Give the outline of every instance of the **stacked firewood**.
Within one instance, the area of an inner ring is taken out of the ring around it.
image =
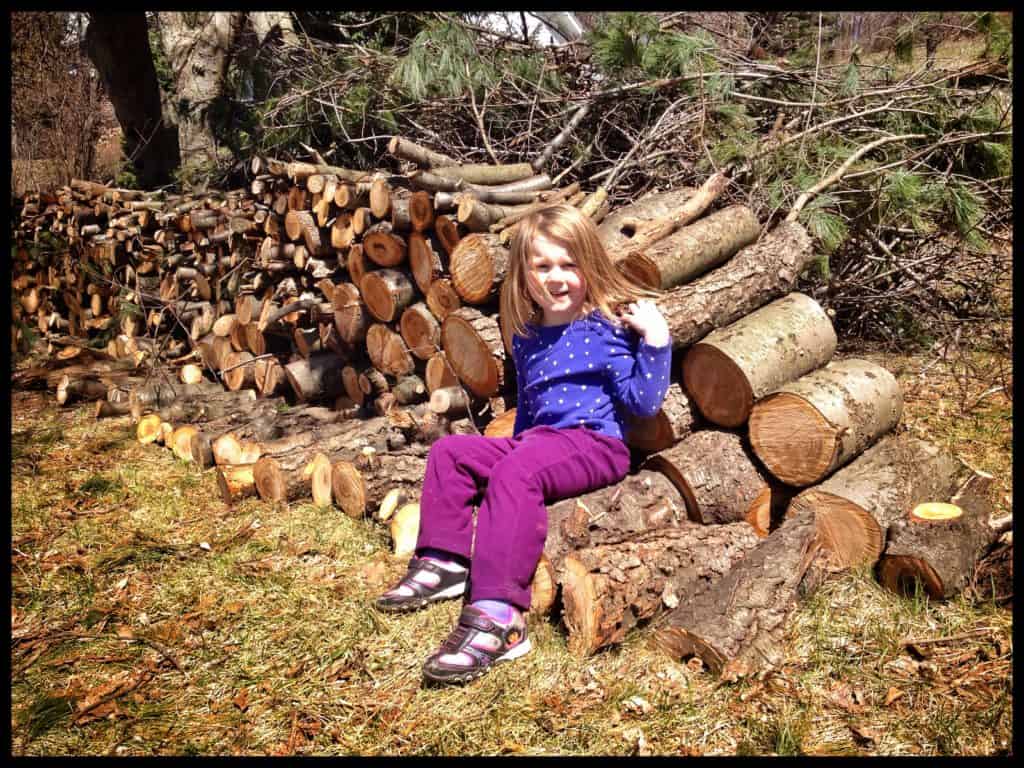
[[[281,502],[305,499],[391,524],[397,554],[408,554],[416,539],[419,491],[429,445],[444,433],[482,431],[489,436],[511,435],[516,397],[509,339],[502,337],[496,304],[517,222],[540,207],[566,201],[598,221],[601,240],[625,275],[660,292],[657,302],[669,325],[678,360],[664,406],[654,418],[630,420],[625,438],[634,453],[634,471],[617,485],[550,505],[548,541],[534,580],[532,611],[546,614],[560,603],[571,650],[584,655],[621,641],[631,627],[653,621],[657,643],[675,656],[698,655],[715,672],[737,673],[776,659],[785,622],[798,602],[831,572],[876,563],[881,582],[900,591],[919,581],[934,598],[959,592],[979,557],[995,539],[986,477],[928,444],[895,432],[903,408],[899,386],[890,372],[866,360],[834,359],[837,336],[823,307],[794,289],[799,275],[815,259],[810,236],[793,220],[767,231],[745,205],[715,206],[729,180],[717,173],[699,188],[662,191],[610,211],[602,188],[588,195],[575,184],[559,188],[533,164],[472,166],[396,138],[388,150],[409,168],[404,174],[354,171],[327,165],[255,159],[248,191],[180,201],[81,185],[25,206],[22,235],[59,224],[84,257],[31,266],[21,260],[20,308],[43,327],[81,334],[126,301],[142,311],[122,314],[103,371],[66,380],[64,390],[81,399],[100,399],[96,416],[131,412],[140,441],[166,444],[180,458],[216,468],[221,495],[229,504],[248,495]],[[89,289],[89,263],[114,287]],[[35,375],[56,387],[57,369]],[[118,240],[126,208],[135,217]],[[34,287],[40,303],[24,301]]]

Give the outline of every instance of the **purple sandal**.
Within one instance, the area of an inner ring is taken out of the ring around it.
[[[513,660],[522,656],[531,650],[532,646],[527,634],[526,621],[518,611],[509,626],[504,626],[496,622],[482,610],[468,604],[462,609],[457,625],[438,650],[429,657],[423,667],[423,677],[431,683],[452,684],[466,683],[486,673],[494,664]],[[462,654],[464,662],[451,658]]]
[[[433,560],[413,556],[409,563],[407,571],[398,584],[376,600],[374,605],[380,610],[386,612],[406,612],[416,610],[438,601],[460,597],[466,591],[468,571],[464,569],[458,572],[445,569]],[[414,577],[423,571],[439,576],[438,583],[432,586],[417,581]],[[396,590],[404,586],[413,593],[411,595],[393,594]]]

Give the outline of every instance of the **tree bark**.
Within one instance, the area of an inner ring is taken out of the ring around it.
[[[738,523],[715,526],[705,526],[689,523],[676,527],[644,532],[617,543],[579,549],[566,556],[562,574],[563,619],[568,631],[568,648],[576,656],[588,656],[603,647],[622,642],[629,630],[661,612],[663,606],[675,608],[680,595],[703,591],[709,583],[723,576],[760,541],[748,525]]]
[[[849,359],[831,362],[824,367],[780,387],[754,405],[749,420],[749,434],[752,447],[758,457],[773,475],[789,485],[806,486],[818,482],[839,467],[849,462],[898,423],[903,407],[902,393],[895,377],[881,366],[865,360]]]
[[[708,335],[690,349],[683,361],[683,384],[704,417],[717,425],[736,428],[747,422],[753,403],[777,387],[827,363],[835,351],[837,340],[832,324],[824,310],[811,297],[798,293],[791,293]]]
[[[801,225],[786,221],[755,243],[742,249],[726,263],[689,284],[671,289],[655,301],[668,323],[674,348],[690,346],[715,329],[723,327],[773,300],[790,292],[800,274],[814,259],[811,240]]]

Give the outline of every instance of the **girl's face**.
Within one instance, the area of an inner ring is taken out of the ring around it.
[[[542,324],[546,326],[566,324],[580,316],[585,302],[587,290],[586,281],[570,253],[562,246],[539,235],[533,241],[531,264],[526,276],[529,294],[543,312]],[[550,294],[550,301],[544,295],[541,286]]]

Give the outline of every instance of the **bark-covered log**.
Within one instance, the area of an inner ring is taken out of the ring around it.
[[[648,458],[645,465],[666,475],[676,486],[684,497],[689,519],[704,524],[745,521],[762,537],[768,535],[771,520],[772,486],[763,470],[759,467],[744,439],[737,433],[715,430],[701,430],[689,436],[671,448]]]
[[[643,452],[653,453],[670,448],[691,434],[701,423],[700,415],[679,383],[673,381],[668,388],[663,404],[654,417],[640,417],[629,414],[626,418],[626,431],[624,440],[630,447]]]
[[[391,488],[402,487],[411,499],[418,499],[426,467],[426,458],[418,455],[363,451],[351,460],[336,460],[332,466],[332,484],[335,505],[352,518],[360,518],[375,511]]]
[[[937,447],[906,435],[888,435],[819,484],[803,491],[792,500],[787,516],[811,510],[818,518],[824,543],[831,552],[836,565],[843,567],[874,564],[882,553],[889,527],[924,502],[949,500],[971,472],[963,464]]]
[[[338,355],[331,353],[322,353],[303,359],[296,360],[284,366],[285,373],[294,392],[299,401],[332,397],[342,393],[343,389],[341,370],[345,361]]]
[[[738,427],[746,422],[755,401],[782,384],[796,379],[828,362],[836,349],[837,339],[830,320],[819,304],[806,295],[794,292],[763,307],[725,327],[712,332],[689,350],[683,362],[683,378],[686,389],[703,415],[710,421],[723,427]]]
[[[405,261],[407,256],[407,244],[405,238],[394,230],[389,222],[383,221],[373,225],[363,234],[362,245],[364,254],[375,264],[382,267],[396,267]]]
[[[782,644],[786,621],[803,596],[802,583],[809,569],[817,569],[822,557],[822,547],[813,513],[806,512],[787,519],[780,528],[750,551],[722,577],[707,585],[699,583],[679,595],[679,607],[656,622],[655,643],[675,660],[694,655],[699,657],[712,672],[726,679],[780,663],[783,657]]]
[[[919,508],[890,525],[885,551],[878,565],[878,578],[883,585],[894,591],[914,595],[919,583],[932,599],[947,599],[959,593],[968,583],[980,559],[996,540],[999,534],[989,523],[993,508],[990,498],[991,476],[979,473],[969,477],[957,492],[941,515],[927,516]]]
[[[654,243],[641,251],[632,251],[615,264],[625,274],[639,284],[662,290],[686,283],[726,261],[744,247],[754,242],[760,233],[760,224],[752,210],[745,205],[733,205],[709,215]]]
[[[535,175],[533,170],[529,163],[505,165],[465,164],[450,166],[432,167],[432,173],[443,178],[460,179],[470,184],[493,185],[505,184],[531,178]]]
[[[752,448],[771,474],[788,484],[801,487],[814,484],[862,452],[871,444],[895,427],[902,412],[902,394],[896,378],[883,367],[865,360],[849,359],[831,362],[824,367],[782,386],[755,404],[749,417],[749,433]]]
[[[381,322],[391,322],[397,319],[405,308],[412,303],[416,295],[416,291],[411,274],[404,270],[388,269],[379,269],[366,274],[360,284],[360,293],[370,313]]]
[[[450,365],[458,377],[473,394],[479,397],[488,397],[499,391],[503,385],[505,377],[505,350],[498,324],[494,317],[488,316],[471,307],[463,307],[446,315],[442,325],[441,344]]]
[[[566,556],[562,573],[563,620],[568,631],[568,648],[576,656],[588,656],[603,647],[621,642],[629,630],[667,608],[676,608],[680,595],[701,591],[707,584],[728,572],[760,540],[745,523],[710,526],[682,524],[677,527],[644,532],[617,543],[579,549]]]
[[[815,258],[811,239],[801,225],[785,221],[755,243],[742,249],[726,263],[688,284],[669,290],[657,299],[656,303],[668,323],[674,348],[687,347],[717,328],[723,327],[792,290],[800,274]]]

